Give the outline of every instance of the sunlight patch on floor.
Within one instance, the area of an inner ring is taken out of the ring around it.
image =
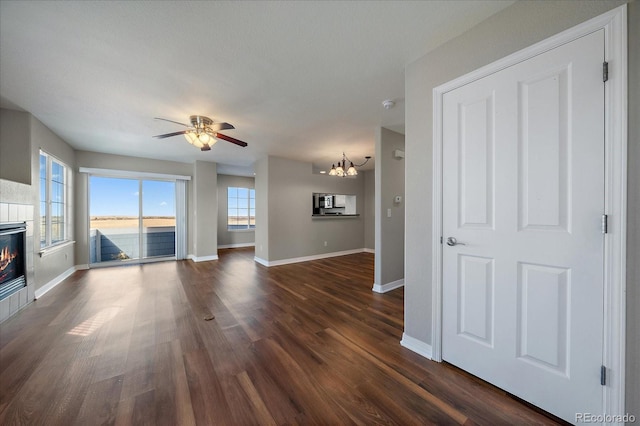
[[[122,307],[110,307],[102,310],[90,318],[84,321],[69,331],[66,333],[70,335],[85,336],[89,336],[99,328],[118,314]]]

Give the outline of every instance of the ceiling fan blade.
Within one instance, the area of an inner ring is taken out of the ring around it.
[[[182,123],[167,119],[156,117],[153,119],[165,121],[181,125],[187,127],[192,127],[192,126]]]
[[[222,130],[236,129],[233,125],[225,122],[221,122],[219,123],[214,123],[207,127],[216,132]]]
[[[153,136],[153,137],[161,139],[175,136],[180,135],[182,135],[188,132],[188,130],[184,130],[186,131],[182,131],[165,134]]]
[[[233,143],[242,147],[246,147],[248,145],[247,143],[242,141],[225,135],[220,133],[216,133],[216,137],[223,140]]]

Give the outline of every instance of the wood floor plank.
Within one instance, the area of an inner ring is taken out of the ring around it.
[[[372,292],[374,256],[364,253],[268,268],[254,262],[252,248],[219,250],[219,260],[208,262],[174,261],[76,272],[47,294],[0,325],[0,424],[218,425],[437,424],[490,425],[563,424],[557,419],[544,415],[498,389],[446,363],[431,362],[398,344],[404,332],[404,292],[402,288],[383,294]]]
[[[156,403],[155,392],[157,392],[153,389],[138,395],[134,399],[135,401],[132,414],[131,424],[136,425],[148,426],[155,425],[175,425],[175,423],[164,421],[156,415],[158,407]],[[157,423],[159,419],[161,423]]]
[[[427,392],[414,382],[405,376],[397,372],[392,368],[350,340],[331,329],[326,329],[327,334],[369,361],[398,383],[402,384],[404,389],[421,397],[424,401],[429,403],[436,407],[460,424],[464,424],[467,419],[467,417],[448,403]]]
[[[231,413],[224,395],[222,387],[211,363],[209,356],[204,349],[188,353],[184,355],[185,361],[185,368],[194,415],[197,424],[217,424],[224,423],[225,419],[230,422],[231,417]]]
[[[237,379],[241,387],[249,399],[254,412],[255,412],[258,423],[265,426],[274,426],[278,424],[275,422],[264,401],[260,396],[253,383],[245,370],[236,376]]]
[[[73,423],[78,426],[90,424],[114,425],[116,421],[118,405],[122,388],[123,380],[123,375],[114,376],[104,380],[92,383],[87,389],[86,395],[83,399],[83,403],[77,417]]]
[[[303,373],[305,364],[299,364],[301,359],[294,359],[276,342],[272,339],[263,339],[255,344],[260,357],[263,361],[264,367],[281,389],[285,391],[300,413],[304,413],[307,420],[314,424],[344,424],[348,422],[348,416],[344,412],[335,409],[336,407],[325,394],[313,377]]]

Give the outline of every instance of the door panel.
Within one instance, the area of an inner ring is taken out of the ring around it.
[[[518,301],[519,301],[517,340],[518,346],[517,357],[547,370],[555,371],[568,377],[567,366],[568,342],[568,313],[570,309],[569,301],[570,271],[564,268],[519,263]]]
[[[549,74],[520,83],[518,105],[520,113],[520,139],[519,184],[521,229],[543,229],[568,232],[568,197],[570,193],[568,168],[571,163],[570,152],[567,145],[570,139],[568,117],[570,113],[569,108],[569,95],[568,70],[566,67],[559,71],[554,70]]]
[[[471,229],[488,228],[493,228],[493,204],[494,200],[493,175],[493,153],[494,149],[493,124],[495,119],[493,111],[494,98],[492,94],[484,98],[460,105],[459,111],[460,135],[460,161],[459,174],[460,214],[459,227]],[[480,158],[484,161],[476,161]]]
[[[142,257],[144,258],[176,256],[176,229],[175,182],[170,181],[142,180],[142,195],[141,199],[142,211]]]
[[[90,222],[90,263],[95,264],[107,262],[122,262],[140,258],[139,213],[138,199],[139,187],[139,180],[131,179],[91,176],[89,182],[89,192],[90,206],[89,210]]]
[[[604,239],[599,226],[604,209],[604,96],[601,69],[604,52],[604,31],[599,31],[446,93],[443,98],[443,237],[455,237],[461,244],[443,246],[443,359],[571,422],[577,412],[601,412],[603,396],[598,374],[602,363]]]
[[[493,346],[493,323],[494,311],[493,307],[494,291],[493,266],[492,259],[471,256],[459,255],[459,290],[458,324],[459,328],[458,334],[488,346]]]

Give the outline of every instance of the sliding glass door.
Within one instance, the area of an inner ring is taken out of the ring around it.
[[[175,182],[167,181],[104,177],[91,175],[89,181],[90,263],[94,265],[106,263],[134,262],[154,258],[175,258],[176,225]]]

